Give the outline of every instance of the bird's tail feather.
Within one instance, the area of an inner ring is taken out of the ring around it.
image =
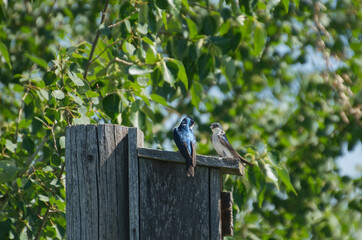
[[[247,164],[248,165],[253,166],[253,164],[249,162],[241,156],[239,154],[239,159],[243,164]]]
[[[186,168],[187,172],[186,173],[187,177],[192,177],[190,176],[194,177],[194,166],[191,165]]]

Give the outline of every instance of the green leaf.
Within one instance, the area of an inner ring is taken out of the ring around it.
[[[198,32],[196,24],[189,18],[186,18],[187,26],[188,24],[189,34],[190,38],[193,39],[198,35]]]
[[[148,77],[137,77],[137,81],[138,85],[144,87],[148,86],[148,84],[150,80]]]
[[[49,101],[49,92],[44,89],[40,89],[39,92],[42,98],[43,98],[47,101]]]
[[[36,56],[31,55],[27,53],[25,53],[26,58],[27,57],[39,66],[45,69],[47,69],[47,62],[43,59]]]
[[[139,23],[137,26],[137,29],[141,34],[146,35],[148,32],[148,25],[146,22],[143,26]]]
[[[45,196],[46,195],[39,194],[38,197],[40,201],[49,202],[49,197]]]
[[[151,69],[143,68],[136,65],[134,65],[129,68],[129,74],[132,75],[143,75],[151,73],[153,70]]]
[[[278,167],[280,166],[280,152],[276,151],[270,151],[268,154],[269,157],[273,166]]]
[[[129,21],[128,20],[124,20],[126,21],[124,22],[127,30],[129,33],[132,31],[131,25]]]
[[[8,50],[5,44],[0,41],[0,52],[5,59],[10,69],[12,68],[10,59],[9,55]]]
[[[263,187],[260,187],[260,191],[259,189],[257,200],[258,198],[258,204],[261,209],[262,205],[262,204],[264,200],[266,189],[265,183]]]
[[[300,0],[293,0],[293,1],[295,4],[297,8],[299,8],[299,4]]]
[[[278,177],[276,175],[275,167],[274,169],[271,164],[268,163],[263,161],[258,161],[260,169],[261,167],[261,172],[265,175],[267,183],[268,182],[274,183],[275,187],[279,190],[279,186]]]
[[[151,47],[147,49],[146,56],[146,63],[148,64],[152,64],[158,61],[158,59],[155,53]]]
[[[198,82],[194,81],[192,86],[191,89],[191,102],[197,109],[199,108],[200,96],[202,96],[203,90],[202,85]]]
[[[13,91],[18,92],[22,92],[24,88],[23,87],[23,86],[19,84],[15,84],[13,88]]]
[[[90,120],[91,122],[90,118],[84,115],[85,116],[81,116],[81,118],[75,118],[73,119],[73,123],[77,125],[78,124],[90,124]]]
[[[189,10],[190,6],[189,8],[188,0],[182,0],[182,4]]]
[[[56,80],[56,76],[54,72],[48,72],[44,74],[43,80],[46,86],[50,85]]]
[[[60,100],[63,99],[64,99],[65,95],[64,94],[61,90],[56,90],[52,92],[52,94],[55,98]]]
[[[181,80],[181,81],[185,86],[186,90],[188,90],[188,80],[185,68],[182,62],[178,60],[174,59],[170,60],[176,64],[178,68],[178,72],[177,79]]]
[[[61,148],[64,149],[65,149],[65,136],[61,136],[59,139],[59,143]]]
[[[50,166],[49,165],[44,167],[43,166],[42,171],[47,172],[52,172],[54,169]]]
[[[51,158],[51,163],[55,166],[59,166],[61,163],[61,159],[59,155],[57,154],[53,154]]]
[[[285,185],[287,189],[287,190],[291,191],[296,194],[295,195],[299,196],[298,195],[295,189],[290,180],[289,174],[285,167],[280,167],[282,168],[276,168],[279,177],[280,177],[282,181]]]
[[[154,46],[155,44],[152,40],[145,36],[145,37],[142,38],[143,41],[150,45]]]
[[[262,179],[262,176],[260,168],[254,167],[252,168],[248,168],[246,172],[246,175],[248,180],[251,185],[257,188],[260,188],[261,181],[259,180]]]
[[[22,145],[25,150],[30,154],[32,154],[34,151],[35,144],[34,144],[33,140],[29,137],[25,137],[23,140]],[[20,124],[19,125],[20,127]]]
[[[167,102],[162,96],[155,94],[151,94],[150,96],[152,100],[165,106],[168,106]]]
[[[211,15],[206,15],[206,17],[204,18],[202,23],[203,33],[207,35],[211,35],[215,34],[215,33],[217,29],[217,25],[218,25],[215,18]]]
[[[51,118],[50,120],[48,117],[44,115],[44,119],[46,120],[49,125],[53,125],[54,124],[52,120],[51,122]]]
[[[139,111],[140,106],[141,104],[141,102],[138,98],[137,100],[133,102],[131,106],[131,110],[132,112],[136,112]]]
[[[0,182],[4,182],[3,183],[11,181],[15,178],[17,173],[19,169],[19,168],[14,165],[15,164],[9,161],[3,160],[1,161],[0,162]]]
[[[232,82],[234,81],[234,77],[236,69],[236,67],[233,59],[229,56],[223,56],[222,61],[223,66],[222,69],[223,73],[226,77],[229,88],[230,89],[232,89]]]
[[[255,51],[258,56],[261,54],[266,42],[266,32],[264,28],[262,27],[260,23],[257,23],[254,32],[254,45]]]
[[[282,2],[284,6],[287,13],[288,13],[289,7],[289,0],[282,0]]]
[[[131,56],[133,56],[136,49],[133,45],[134,44],[128,43],[130,42],[125,42],[125,44],[126,52]]]
[[[142,110],[152,121],[155,121],[155,117],[154,113],[147,105],[143,105]]]
[[[163,60],[162,63],[163,77],[164,81],[168,82],[172,87],[174,85],[174,81],[175,81],[173,76],[171,72],[168,68],[165,62]]]
[[[166,11],[163,11],[162,14],[162,20],[165,26],[165,29],[168,30],[167,17]]]
[[[8,139],[6,139],[6,143],[5,145],[8,150],[14,153],[17,147],[17,145],[13,143],[13,142]]]
[[[96,92],[92,91],[87,91],[86,94],[87,97],[92,98],[97,97],[100,95]]]
[[[99,98],[97,97],[93,98],[91,98],[91,100],[94,105],[98,105],[99,103]]]
[[[85,114],[89,111],[88,110],[86,106],[80,106],[77,111],[79,112],[77,113],[80,113],[83,117],[83,115],[87,115]]]
[[[68,92],[68,94],[74,101],[76,103],[79,105],[83,105],[84,103],[82,99],[78,96],[77,95],[72,93],[73,92]]]
[[[116,93],[112,94],[110,94],[103,98],[102,102],[104,111],[111,119],[117,115],[122,112],[121,101],[121,100],[120,96]]]
[[[69,77],[73,82],[76,86],[85,86],[84,82],[78,77],[76,73],[69,71],[67,72]]]
[[[102,23],[101,25],[100,23],[99,30],[102,36],[106,36],[110,34],[110,30],[106,24]]]
[[[27,234],[27,227],[24,227],[21,232],[19,238],[19,240],[28,240],[29,238]]]
[[[169,5],[167,0],[156,0],[155,3],[156,1],[156,6],[161,9],[166,10],[168,6]]]

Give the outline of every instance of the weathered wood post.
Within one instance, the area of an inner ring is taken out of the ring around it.
[[[79,125],[67,127],[66,136],[66,201],[67,239],[136,239],[221,239],[223,234],[221,230],[221,208],[220,193],[222,189],[221,173],[239,174],[237,161],[221,159],[214,157],[197,155],[197,166],[194,179],[186,177],[183,158],[179,153],[143,148],[143,134],[139,129],[107,124],[98,125]]]
[[[66,133],[66,204],[67,239],[129,239],[129,231],[130,227],[129,216],[129,210],[134,209],[129,201],[129,197],[128,162],[129,158],[128,153],[137,156],[136,152],[137,146],[141,147],[143,143],[143,137],[139,130],[116,125],[101,124],[99,125],[77,125],[68,127]],[[129,134],[133,134],[132,144],[129,144]]]

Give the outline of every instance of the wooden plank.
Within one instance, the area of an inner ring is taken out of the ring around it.
[[[85,206],[85,213],[83,221],[86,221],[86,225],[85,234],[82,235],[83,239],[98,239],[98,227],[96,228],[93,226],[98,226],[98,219],[99,215],[98,210],[98,196],[97,167],[99,159],[98,151],[97,138],[97,125],[87,125],[85,131],[85,140],[86,138],[85,146],[86,150],[83,156],[84,161],[83,162],[84,176],[83,187],[85,190],[85,196],[88,197],[80,196]]]
[[[220,191],[220,187],[222,183],[222,177],[220,180],[220,172],[218,169],[214,168],[209,168],[210,174],[210,184],[209,182],[210,191],[210,239],[217,239],[222,240],[221,225],[221,210]]]
[[[137,152],[138,147],[143,147],[143,133],[139,129],[135,128],[129,128],[128,131],[128,172],[129,194],[129,239],[134,240],[140,240],[139,229],[139,216],[140,212],[139,211],[140,208],[139,203],[139,162]]]
[[[221,215],[222,221],[221,219],[222,225],[222,236],[233,236],[233,227],[234,229],[233,222],[233,209],[232,211],[233,201],[232,192],[226,192],[222,191],[220,197],[221,195]]]
[[[129,205],[128,203],[129,199],[128,194],[129,190],[128,185],[128,128],[123,126],[115,125],[115,138],[116,160],[116,167],[115,169],[117,190],[116,188],[117,196],[117,219],[118,221],[117,225],[118,239],[129,239]]]
[[[74,198],[71,198],[71,194],[74,190],[73,170],[72,163],[73,162],[72,155],[72,150],[71,145],[72,147],[71,132],[71,126],[69,126],[66,130],[66,136],[65,157],[65,162],[66,180],[65,178],[66,184],[66,220],[67,224],[66,239],[73,239],[76,237],[72,234],[74,234],[73,225],[74,220],[73,213],[74,215],[73,208],[74,210],[73,203]]]
[[[202,166],[198,166],[194,177],[186,177],[184,163],[178,163],[139,158],[140,185],[140,239],[181,239],[210,239],[210,216],[209,212],[210,208],[209,195],[209,168]]]
[[[85,153],[86,149],[86,129],[83,125],[82,127],[76,127],[74,128],[76,143],[77,143],[76,150],[76,159],[75,166],[77,174],[78,188],[79,200],[80,220],[81,224],[77,227],[80,232],[80,239],[84,239],[88,238],[90,234],[87,231],[88,228],[87,223],[87,216],[86,209],[89,197],[85,198],[84,196],[88,196],[86,192],[86,185],[84,170],[85,161],[83,161],[83,157]]]
[[[114,129],[114,125],[103,124],[98,126],[98,137],[100,162],[99,169],[99,176],[100,176],[98,184],[99,196],[99,215],[100,213],[99,220],[100,218],[99,227],[99,239],[117,239],[117,231],[114,230],[117,229],[117,197],[116,190],[117,188],[116,183],[115,162]]]
[[[241,175],[239,169],[239,161],[235,159],[229,158],[222,158],[211,156],[197,155],[196,160],[197,158],[197,166],[206,166],[210,167],[217,168],[223,173],[226,174]],[[158,149],[138,148],[138,156],[143,158],[156,159],[161,161],[165,161],[177,163],[184,163],[185,161],[179,152],[166,151],[156,150]],[[195,174],[196,174],[197,169],[196,167]]]
[[[120,126],[108,125],[79,125],[68,127],[66,133],[66,197],[67,204],[66,209],[67,231],[66,235],[68,239],[128,239],[128,161],[127,163],[128,155],[127,134],[128,128],[124,128]]]
[[[76,131],[75,127],[70,127],[66,138],[66,191],[67,203],[66,207],[67,219],[67,228],[69,227],[69,230],[67,229],[67,239],[81,239],[81,230],[78,225],[80,221],[81,217],[80,206],[80,196],[78,176],[77,160],[78,162],[77,153],[77,140]]]

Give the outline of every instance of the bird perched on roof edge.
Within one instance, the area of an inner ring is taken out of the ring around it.
[[[211,140],[213,144],[215,149],[220,157],[229,157],[238,159],[244,166],[246,165],[250,165],[252,166],[253,164],[249,162],[237,153],[228,140],[224,131],[220,123],[216,122],[215,122],[211,124],[210,129],[212,130],[213,134],[211,138]]]
[[[174,129],[173,134],[174,141],[181,154],[184,158],[186,163],[186,173],[188,177],[193,176],[194,176],[194,167],[196,167],[196,139],[192,130],[192,129],[194,125],[194,120],[190,117],[185,117],[177,128]]]

